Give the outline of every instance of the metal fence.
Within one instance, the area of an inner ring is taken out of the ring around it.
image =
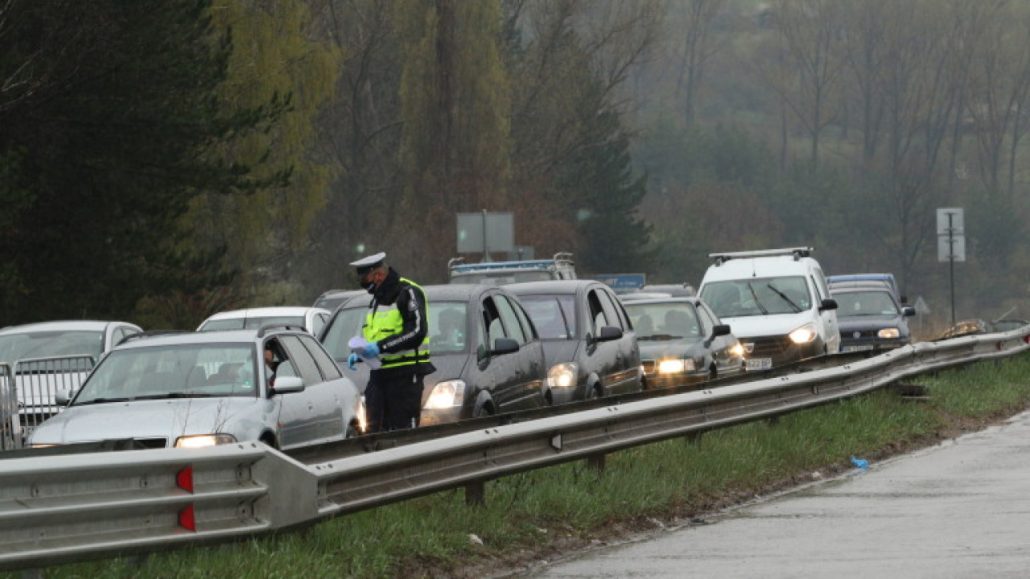
[[[1030,349],[1030,326],[1017,331],[918,344],[838,367],[621,404],[453,435],[372,453],[306,464],[259,443],[242,443],[204,449],[169,449],[7,459],[0,469],[0,569],[33,567],[127,552],[158,550],[182,545],[239,538],[287,528],[444,489],[464,487],[473,490],[484,481],[532,469],[585,458],[602,465],[605,453],[661,440],[767,418],[861,394],[924,372],[1020,353]]]
[[[15,363],[13,374],[21,422],[22,436],[28,436],[34,428],[46,419],[60,412],[60,407],[56,402],[56,397],[59,392],[72,393],[77,390],[94,366],[94,357],[87,355],[68,356],[27,359],[20,360]]]
[[[22,439],[18,407],[18,402],[10,365],[6,364],[0,364],[0,451],[7,451],[21,448]]]

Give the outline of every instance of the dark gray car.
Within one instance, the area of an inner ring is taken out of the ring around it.
[[[618,393],[638,391],[642,388],[639,350],[632,324],[612,290],[602,283],[591,280],[565,280],[521,283],[507,286],[521,301],[541,336],[548,367],[547,382],[549,402],[560,403]]]
[[[545,370],[543,348],[533,325],[516,298],[503,288],[483,285],[424,286],[429,303],[428,311],[431,360],[437,371],[425,377],[421,423],[425,425],[542,406],[545,400],[544,384]],[[348,339],[360,333],[371,298],[366,294],[353,297],[339,306],[320,338],[326,348],[342,367],[346,365]],[[360,363],[355,371],[344,370],[363,390],[368,381],[368,368]]]
[[[667,298],[627,301],[624,305],[637,335],[644,374],[645,388],[661,388],[703,383],[716,378],[742,374],[744,370],[744,348],[732,334],[730,326],[722,324],[718,317],[697,297]]]
[[[841,338],[841,351],[883,350],[904,346],[910,342],[910,330],[905,318],[916,314],[912,306],[899,306],[892,291],[882,283],[868,282],[839,282],[829,287],[831,294],[838,304],[837,316]]]

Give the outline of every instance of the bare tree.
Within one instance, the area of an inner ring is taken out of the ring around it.
[[[700,90],[703,83],[706,64],[719,48],[712,40],[713,32],[711,28],[713,21],[725,5],[725,0],[687,0],[682,8],[683,43],[679,78],[677,84],[677,90],[682,94],[684,119],[688,127],[694,126]]]

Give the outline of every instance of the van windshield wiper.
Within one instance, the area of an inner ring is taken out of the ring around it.
[[[164,399],[187,398],[200,398],[217,396],[214,394],[208,393],[186,392],[170,392],[168,393],[139,396],[134,397],[133,400],[145,400]]]
[[[768,315],[768,311],[764,307],[758,297],[750,281],[749,283],[748,281],[747,286],[754,300],[756,305],[762,313],[764,315]]]
[[[778,289],[769,282],[766,286],[774,292],[784,300],[793,308],[795,312],[800,312],[803,310],[799,306],[784,293]]]

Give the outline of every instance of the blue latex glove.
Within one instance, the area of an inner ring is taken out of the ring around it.
[[[370,359],[378,357],[380,354],[380,350],[376,342],[370,342],[364,349],[362,353],[362,357],[366,359]]]
[[[864,470],[868,470],[869,464],[866,459],[856,458],[855,456],[851,456],[850,459],[853,465],[857,468]]]
[[[347,365],[350,370],[356,370],[356,364],[360,361],[360,357],[355,353],[351,353],[348,357],[347,361]]]

